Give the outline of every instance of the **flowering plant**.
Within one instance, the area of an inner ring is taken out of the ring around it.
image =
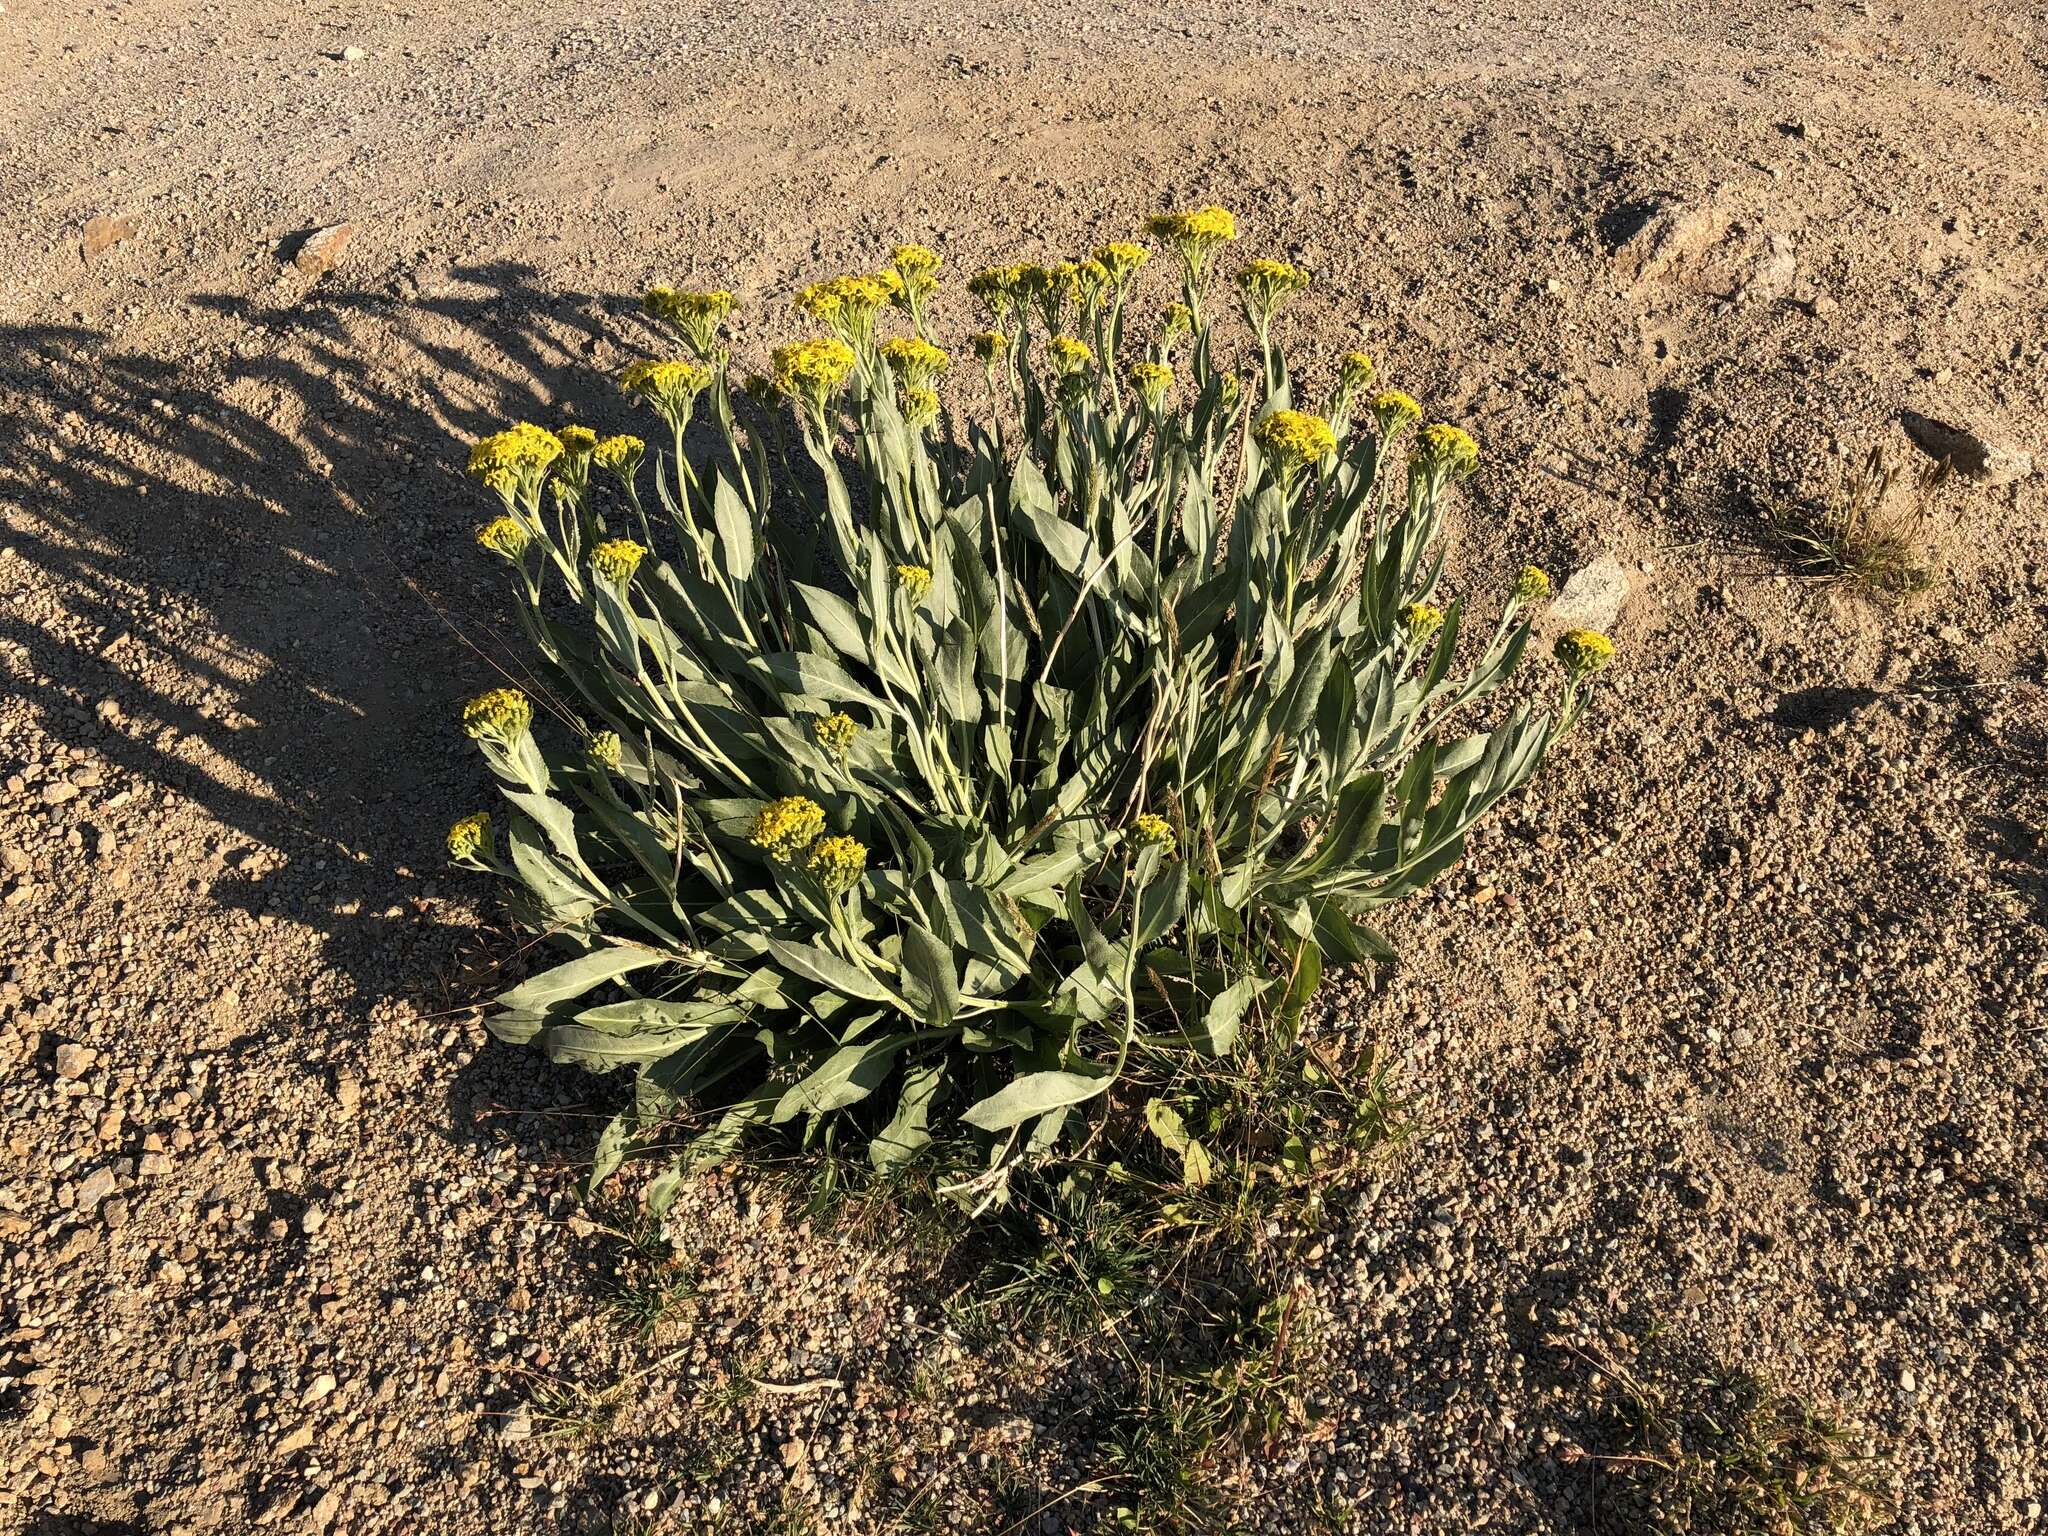
[[[939,255],[905,245],[882,271],[811,285],[795,307],[825,333],[775,350],[772,376],[732,388],[727,293],[649,295],[691,356],[635,362],[623,380],[670,428],[667,452],[630,437],[518,426],[476,445],[469,466],[503,505],[478,542],[510,566],[539,665],[532,693],[494,688],[463,712],[508,805],[499,824],[471,815],[450,832],[451,855],[510,880],[523,917],[569,955],[496,999],[490,1029],[567,1062],[637,1072],[636,1102],[604,1133],[596,1176],[696,1116],[681,1163],[724,1154],[752,1127],[799,1123],[813,1138],[861,1137],[882,1166],[912,1157],[939,1135],[974,1152],[951,1192],[977,1207],[1001,1196],[1013,1169],[1055,1152],[1105,1102],[1134,1058],[1191,1062],[1228,1053],[1250,1018],[1291,1030],[1325,965],[1389,956],[1366,917],[1447,870],[1475,819],[1530,778],[1612,654],[1603,637],[1573,632],[1554,711],[1517,704],[1488,729],[1454,737],[1451,722],[1515,672],[1549,582],[1531,567],[1477,634],[1460,600],[1436,605],[1446,493],[1478,464],[1474,440],[1372,382],[1370,359],[1347,352],[1325,397],[1304,399],[1274,338],[1275,313],[1310,277],[1279,261],[1249,263],[1236,285],[1258,368],[1249,379],[1227,369],[1205,304],[1231,215],[1209,208],[1151,221],[1179,262],[1179,296],[1142,343],[1133,304],[1148,248],[1119,241],[1081,262],[990,269],[966,284],[988,315],[972,342],[985,409],[949,412],[937,392],[952,363],[931,334]],[[712,453],[685,451],[697,416],[710,418]],[[880,335],[893,310],[909,333]]]

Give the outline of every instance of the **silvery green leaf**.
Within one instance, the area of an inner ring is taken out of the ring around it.
[[[1044,1071],[1019,1076],[1001,1090],[977,1102],[961,1115],[962,1121],[984,1131],[999,1132],[1039,1116],[1086,1102],[1104,1092],[1115,1079],[1108,1072]]]
[[[736,583],[746,582],[752,576],[757,556],[754,519],[722,472],[716,478],[712,495],[713,522],[718,534],[726,575]]]
[[[897,1053],[917,1037],[908,1033],[835,1049],[815,1068],[787,1090],[776,1103],[770,1118],[772,1123],[783,1123],[799,1114],[822,1114],[852,1105],[867,1097],[888,1075]]]
[[[818,946],[771,938],[768,942],[768,951],[779,963],[800,976],[841,995],[880,1003],[894,1003],[899,1001],[874,974]]]
[[[905,1163],[930,1143],[929,1115],[945,1082],[943,1060],[934,1058],[906,1069],[896,1112],[886,1127],[869,1144],[869,1159],[876,1169],[887,1169]]]
[[[674,956],[633,943],[603,947],[538,973],[493,999],[499,1007],[512,1011],[543,1010],[575,1000],[594,987],[652,965],[673,961]]]

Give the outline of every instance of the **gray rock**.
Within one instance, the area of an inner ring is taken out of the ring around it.
[[[1612,628],[1632,595],[1634,582],[1616,556],[1604,554],[1571,576],[1545,616],[1545,627],[1560,631],[1577,627],[1606,632]]]
[[[1901,415],[1901,423],[1908,436],[1929,458],[1948,460],[1957,473],[1986,486],[2002,486],[2028,477],[2034,469],[2032,454],[2009,445],[1990,442],[1966,428],[1951,425],[1908,410]]]

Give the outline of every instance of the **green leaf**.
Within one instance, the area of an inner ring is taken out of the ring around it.
[[[719,537],[726,575],[736,583],[744,583],[751,577],[757,558],[756,540],[753,519],[722,472],[716,479],[712,499],[713,520]]]
[[[583,1183],[583,1198],[587,1200],[593,1197],[603,1184],[622,1163],[631,1140],[635,1117],[631,1112],[614,1115],[601,1134],[594,1152],[592,1165]]]
[[[1246,976],[1232,983],[1211,1001],[1190,1031],[1199,1047],[1212,1057],[1226,1056],[1233,1050],[1246,1012],[1266,991],[1276,984],[1273,980]]]
[[[944,1061],[935,1058],[907,1069],[895,1114],[885,1128],[870,1142],[868,1151],[871,1164],[878,1169],[887,1169],[904,1163],[921,1151],[931,1140],[928,1128],[929,1115],[945,1082]]]
[[[624,944],[593,951],[539,973],[495,998],[496,1005],[512,1011],[542,1010],[577,999],[596,986],[638,970],[674,959],[670,954],[636,945]]]
[[[902,978],[906,1000],[922,1015],[924,1022],[935,1029],[951,1025],[960,1008],[960,993],[951,949],[921,923],[906,920],[903,926]]]
[[[898,1052],[918,1037],[909,1033],[835,1049],[812,1071],[788,1089],[777,1102],[770,1123],[781,1124],[800,1114],[822,1114],[849,1106],[866,1098],[888,1075]]]
[[[1021,1075],[997,1092],[975,1103],[961,1117],[964,1122],[984,1131],[999,1132],[1036,1117],[1083,1103],[1103,1093],[1115,1079],[1108,1071],[1090,1074],[1072,1071],[1045,1071]]]
[[[773,938],[766,941],[770,954],[786,968],[822,987],[845,996],[881,1003],[894,1003],[899,1000],[871,973],[820,947]]]

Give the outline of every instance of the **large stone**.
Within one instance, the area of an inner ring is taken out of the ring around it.
[[[1633,581],[1622,563],[1609,552],[1571,575],[1545,616],[1545,627],[1557,631],[1580,628],[1610,632],[1633,592]]]
[[[112,217],[101,215],[88,219],[82,231],[81,244],[84,257],[93,258],[114,246],[134,237],[139,231],[138,221],[131,217]]]
[[[321,276],[332,270],[338,263],[355,234],[355,226],[349,221],[312,231],[299,244],[291,259],[294,267],[311,276]]]
[[[2013,446],[1991,442],[1966,428],[1954,426],[1911,411],[1902,412],[1901,422],[1908,436],[1929,458],[1946,459],[1957,473],[1986,486],[2002,486],[2025,478],[2033,472],[2032,455]]]

